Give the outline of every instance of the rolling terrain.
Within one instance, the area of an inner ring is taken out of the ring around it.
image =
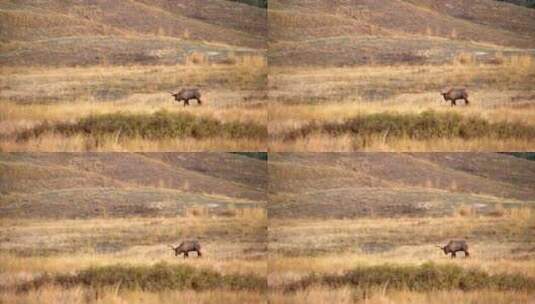
[[[99,64],[171,64],[184,63],[189,53],[198,52],[206,55],[208,60],[216,62],[228,59],[229,52],[257,54],[265,48],[264,36],[267,30],[265,10],[252,6],[236,2],[207,0],[201,1],[79,1],[74,5],[61,1],[50,0],[45,2],[36,3],[32,1],[1,1],[0,6],[0,40],[2,44],[0,51],[0,64],[8,65],[81,66]]]
[[[266,209],[267,162],[250,156],[228,153],[154,153],[144,154],[114,153],[5,153],[0,155],[0,302],[48,303],[69,302],[104,303],[124,301],[168,303],[223,300],[233,302],[259,302],[266,288],[267,221]],[[201,243],[202,258],[191,253],[189,260],[175,254],[168,245],[178,246],[181,241],[197,239]]]
[[[0,1],[0,12],[0,129],[0,151],[56,151],[60,152],[107,151],[265,151],[267,132],[266,94],[267,68],[266,52],[267,12],[265,8],[234,1],[203,0],[159,1],[78,1],[74,4],[56,0],[42,1]],[[201,91],[203,105],[186,108],[169,94],[193,86]],[[81,127],[88,120],[108,121],[97,123],[102,129],[95,125]],[[65,132],[64,126],[75,132]]]
[[[535,11],[507,3],[490,0],[472,1],[456,0],[440,1],[414,0],[376,1],[292,1],[275,0],[269,3],[270,62],[275,66],[295,65],[300,66],[349,66],[354,65],[407,63],[416,64],[449,62],[458,54],[463,52],[476,53],[480,61],[491,61],[495,52],[518,53],[535,47],[534,25]]]
[[[529,303],[534,300],[535,264],[533,232],[535,228],[533,219],[535,203],[534,180],[535,162],[505,154],[484,153],[273,153],[269,160],[269,269],[270,303],[321,303],[328,301],[351,303],[449,303],[453,297],[457,303]],[[464,258],[460,253],[454,260],[444,254],[436,245],[443,245],[453,239],[464,239],[469,243],[470,258]]]
[[[532,121],[535,94],[532,84],[535,80],[535,10],[506,2],[490,0],[467,1],[461,0],[430,1],[424,0],[367,1],[287,1],[277,0],[269,3],[269,47],[268,54],[270,67],[268,92],[270,97],[269,114],[270,150],[278,152],[309,152],[392,151],[415,152],[444,151],[529,151],[534,149],[532,142],[535,137]],[[444,101],[439,92],[450,87],[463,87],[468,90],[470,105],[458,104],[457,108]]]
[[[2,168],[0,190],[2,192],[1,217],[25,217],[87,218],[104,215],[113,216],[173,216],[184,214],[189,207],[201,207],[220,212],[230,207],[260,207],[265,203],[266,171],[265,162],[247,157],[233,154],[188,154],[165,153],[133,154],[106,154],[68,153],[32,154],[2,154],[1,159]],[[248,168],[238,172],[237,168]]]
[[[512,206],[522,206],[535,201],[535,192],[532,186],[535,182],[535,162],[508,155],[491,153],[419,153],[409,154],[375,153],[276,153],[270,155],[269,162],[270,184],[269,182],[270,197],[269,214],[275,218],[311,217],[328,218],[354,218],[362,216],[437,216],[452,215],[462,206],[473,208],[482,214],[492,212],[497,205]]]

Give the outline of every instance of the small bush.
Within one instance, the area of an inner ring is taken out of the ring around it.
[[[39,288],[45,285],[58,285],[64,288],[70,288],[78,286],[83,286],[93,288],[100,288],[113,286],[122,289],[137,289],[150,291],[173,290],[187,289],[200,290],[219,288],[238,290],[263,290],[267,288],[267,282],[265,278],[250,274],[232,274],[224,275],[212,270],[200,269],[185,265],[171,265],[164,263],[159,263],[152,266],[139,266],[121,265],[94,267],[84,270],[76,274],[66,274],[54,276],[46,274],[39,278],[19,286],[19,290],[26,291]]]
[[[165,111],[160,111],[153,114],[137,114],[117,113],[101,115],[94,115],[83,118],[74,123],[66,123],[52,124],[46,121],[35,127],[18,134],[17,140],[27,140],[33,137],[38,137],[45,133],[57,133],[67,136],[82,134],[89,135],[97,138],[108,135],[115,135],[119,139],[123,138],[136,137],[153,140],[158,139],[192,137],[198,139],[215,137],[264,139],[267,135],[267,130],[264,126],[253,123],[233,122],[221,122],[215,119],[207,117],[200,117],[187,113],[172,113]]]
[[[294,140],[300,137],[305,137],[312,133],[317,132],[327,133],[333,136],[337,136],[349,133],[365,138],[374,135],[382,134],[386,137],[407,137],[411,139],[422,140],[437,138],[448,138],[459,137],[465,139],[488,137],[501,139],[512,138],[535,139],[535,127],[518,123],[506,122],[491,123],[479,117],[466,117],[456,113],[439,113],[432,111],[426,111],[419,114],[380,113],[367,115],[360,115],[341,122],[334,122],[322,123],[312,122],[298,129],[285,134],[285,140]]]
[[[311,275],[288,286],[286,291],[293,291],[306,288],[313,285],[325,285],[331,288],[337,288],[349,285],[361,288],[366,288],[386,286],[391,289],[407,289],[417,291],[447,290],[456,289],[467,290],[484,289],[517,290],[530,291],[535,290],[535,279],[518,274],[495,274],[491,275],[479,269],[465,269],[456,265],[437,265],[430,262],[419,266],[382,265],[376,266],[362,266],[343,274]]]

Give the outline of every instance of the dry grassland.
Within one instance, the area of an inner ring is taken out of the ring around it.
[[[512,274],[535,278],[535,265],[533,258],[533,213],[531,209],[522,208],[508,210],[494,216],[478,216],[459,209],[458,215],[445,217],[399,218],[368,218],[348,220],[306,219],[270,220],[269,239],[269,274],[270,298],[272,303],[322,303],[328,299],[339,303],[449,303],[454,298],[459,303],[483,303],[492,299],[492,303],[528,303],[535,299],[533,292],[517,290],[498,291],[487,289],[462,291],[454,289],[418,290],[390,288],[386,274],[382,285],[363,286],[359,283],[337,286],[319,283],[302,289],[287,291],[288,286],[304,280],[312,274],[320,278],[329,275],[341,275],[360,267],[416,266],[431,262],[439,266],[457,266],[463,269],[478,269],[490,275]],[[467,239],[471,247],[471,258],[465,259],[461,254],[453,261],[435,246],[457,238]]]
[[[229,211],[227,216],[213,216],[199,208],[191,208],[185,217],[167,218],[102,218],[79,220],[2,220],[0,229],[2,258],[0,265],[1,274],[0,283],[1,288],[0,301],[14,303],[60,302],[65,303],[105,303],[158,302],[169,303],[180,301],[203,303],[219,299],[225,299],[231,302],[253,302],[262,298],[262,292],[255,290],[234,291],[222,289],[176,291],[172,290],[150,291],[137,290],[116,285],[102,288],[95,286],[76,286],[69,288],[53,285],[47,285],[24,292],[17,292],[17,286],[40,278],[47,274],[51,276],[76,274],[87,269],[116,265],[137,266],[149,266],[164,262],[170,265],[190,266],[200,270],[206,269],[224,275],[250,275],[260,278],[265,278],[267,270],[265,259],[267,218],[264,208],[237,208]],[[198,259],[193,253],[188,260],[175,256],[168,244],[177,244],[180,240],[198,238],[203,246],[203,257]]]
[[[431,111],[437,115],[456,114],[465,119],[477,119],[486,124],[521,125],[533,131],[535,96],[532,85],[535,80],[535,60],[527,55],[507,57],[497,56],[495,64],[478,63],[470,54],[461,54],[454,59],[452,63],[444,65],[370,66],[339,68],[270,68],[269,93],[272,102],[268,105],[270,146],[270,151],[478,151],[533,150],[533,135],[512,134],[498,138],[492,134],[469,137],[456,136],[448,137],[431,133],[424,138],[416,138],[410,134],[392,135],[392,130],[399,126],[397,121],[373,127],[371,131],[367,129],[350,129],[335,134],[321,129],[328,125],[341,125],[350,119],[359,118],[365,120],[373,114],[416,115]],[[446,86],[466,86],[470,95],[470,106],[466,108],[461,100],[456,107],[451,107],[438,93]],[[313,127],[317,128],[301,136],[293,136]],[[440,125],[440,121],[433,120],[427,123]]]
[[[167,66],[101,66],[64,68],[26,67],[5,67],[0,74],[0,135],[2,139],[0,150],[9,151],[166,151],[174,150],[187,151],[259,151],[266,150],[266,135],[258,134],[253,137],[239,138],[224,135],[205,138],[196,138],[189,136],[166,138],[148,138],[141,136],[121,136],[121,129],[110,125],[108,135],[96,137],[90,129],[82,133],[65,135],[54,132],[46,132],[35,137],[20,140],[19,134],[46,124],[53,126],[64,123],[74,124],[86,117],[99,117],[103,115],[121,113],[127,115],[143,114],[149,116],[162,111],[170,113],[187,113],[200,120],[206,119],[218,124],[232,124],[245,127],[252,125],[259,129],[267,129],[267,112],[265,106],[266,62],[263,56],[233,56],[228,64],[209,64],[202,54],[192,53],[185,65]],[[174,101],[168,92],[191,86],[200,87],[204,103],[200,108],[194,101],[189,108]]]

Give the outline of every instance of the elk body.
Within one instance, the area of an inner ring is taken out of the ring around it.
[[[183,254],[185,259],[189,256],[189,252],[197,252],[197,256],[200,257],[202,256],[201,250],[201,246],[199,242],[195,240],[190,240],[192,241],[185,241],[181,242],[178,246],[169,245],[174,251],[175,252],[175,256],[180,256],[178,255]]]
[[[456,256],[456,252],[463,251],[466,258],[470,256],[468,250],[468,245],[465,240],[450,240],[447,245],[443,246],[437,246],[442,249],[445,255],[446,254],[447,255],[451,253],[451,258],[455,258]]]
[[[176,93],[170,92],[177,102],[184,101],[184,106],[190,105],[189,104],[189,100],[196,99],[199,105],[203,104],[202,103],[200,90],[196,88],[184,88],[186,89],[182,89]]]
[[[469,105],[468,94],[467,90],[464,88],[447,88],[443,90],[442,89],[441,94],[445,101],[451,101],[451,106],[455,106],[457,100],[464,100],[466,105]]]

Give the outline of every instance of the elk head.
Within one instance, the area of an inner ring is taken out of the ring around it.
[[[170,248],[175,252],[175,256],[178,256],[179,252],[179,247],[181,246],[176,246],[176,247],[172,245],[169,245]]]
[[[448,255],[446,254],[448,254],[447,249],[446,251],[447,246],[443,246],[437,245],[437,247],[441,249],[442,251],[443,249],[444,254]]]

